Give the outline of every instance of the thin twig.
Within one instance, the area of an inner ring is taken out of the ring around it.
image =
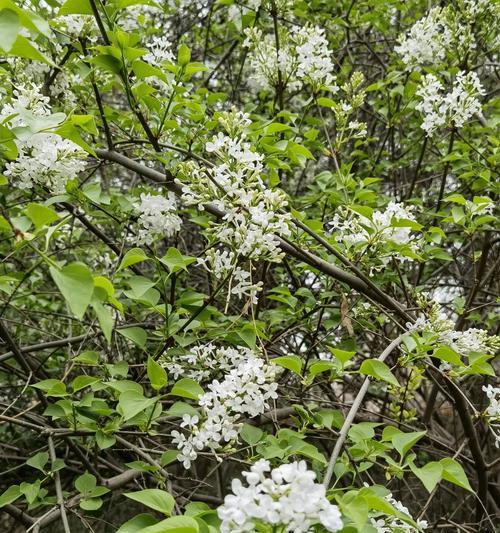
[[[350,428],[360,408],[367,391],[370,384],[370,378],[366,377],[357,395],[352,404],[348,414],[344,421],[330,458],[323,482],[323,485],[327,488],[329,487],[333,474],[334,468],[343,446]],[[388,346],[377,359],[379,361],[384,361],[401,342],[406,332],[405,332],[390,343]]]

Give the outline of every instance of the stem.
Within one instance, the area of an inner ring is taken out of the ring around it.
[[[54,471],[54,478],[56,490],[57,500],[60,510],[61,515],[61,519],[65,533],[71,533],[67,517],[66,512],[59,471]],[[49,450],[52,466],[53,469],[55,467],[56,457],[55,449],[52,437],[49,434],[48,441]]]
[[[350,428],[361,406],[362,402],[370,384],[370,378],[366,377],[352,405],[340,431],[339,435],[331,455],[330,458],[323,482],[325,489],[329,487],[332,478],[335,465],[343,446]],[[377,359],[379,361],[384,361],[401,342],[406,332],[393,340]]]

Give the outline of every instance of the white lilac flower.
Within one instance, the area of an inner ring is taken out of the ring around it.
[[[61,16],[56,17],[55,22],[58,28],[64,33],[70,37],[76,39],[81,36],[84,36],[92,41],[97,41],[97,26],[93,15],[73,14]]]
[[[64,192],[67,181],[74,178],[86,168],[86,153],[76,144],[53,133],[36,133],[25,140],[16,142],[19,152],[18,156],[15,161],[7,163],[4,174],[16,179],[12,184],[22,189],[30,189],[36,184],[45,186],[53,192]]]
[[[490,401],[485,413],[488,423],[495,437],[495,444],[497,448],[500,448],[500,387],[493,387],[491,384],[481,387]]]
[[[433,7],[426,16],[416,22],[405,36],[400,39],[400,43],[395,49],[409,69],[418,68],[425,65],[437,66],[448,58],[452,58],[458,64],[477,48],[476,36],[477,28],[487,25],[494,36],[500,13],[500,8],[497,3],[486,0],[457,0],[456,4],[443,7]]]
[[[451,33],[443,16],[443,9],[439,7],[435,7],[423,18],[416,22],[405,37],[401,41],[395,50],[401,56],[404,63],[410,67],[437,63],[445,58],[446,51],[452,39]]]
[[[280,37],[280,48],[277,52],[275,38],[273,34],[264,35],[259,28],[249,28],[245,30],[246,39],[243,44],[251,50],[249,61],[249,68],[252,72],[251,83],[258,88],[271,89],[276,88],[280,81],[291,90],[299,89],[305,82],[310,84],[316,89],[322,85],[331,86],[335,80],[332,53],[329,49],[324,30],[320,27],[307,25],[288,32],[282,31]]]
[[[490,0],[461,0],[459,2],[465,11],[465,15],[474,20],[479,16],[490,15],[498,15],[500,8],[497,3]]]
[[[435,337],[435,343],[438,347],[442,345],[451,347],[458,354],[463,357],[467,357],[472,353],[476,353],[491,354],[500,348],[500,337],[494,335],[490,335],[485,329],[472,328],[462,331],[458,331],[454,329],[454,322],[448,318],[445,313],[441,310],[437,302],[431,302],[430,307],[426,316],[422,315],[418,317],[414,324],[407,324],[410,331],[421,332],[431,335]]]
[[[155,66],[161,66],[165,62],[175,62],[175,56],[172,50],[172,45],[168,38],[164,36],[153,36],[151,40],[147,45],[148,53],[144,56],[144,60]]]
[[[426,520],[416,520],[417,528],[395,516],[386,516],[380,517],[378,516],[370,519],[372,525],[378,533],[391,533],[396,531],[399,533],[417,533],[420,531],[424,530],[429,526]],[[408,519],[413,520],[407,507],[393,497],[392,494],[388,494],[385,498],[396,510],[408,516]]]
[[[323,28],[308,26],[302,26],[293,35],[293,40],[295,44],[295,51],[297,55],[297,79],[311,81],[313,86],[322,85],[330,85],[334,82],[335,78],[333,74],[334,66],[332,59],[332,53],[329,49],[328,41],[325,37],[325,32]]]
[[[474,71],[466,73],[462,71],[457,74],[452,91],[446,94],[443,102],[448,112],[449,120],[458,128],[462,127],[466,121],[476,113],[481,113],[481,105],[477,97],[486,94],[477,75]]]
[[[276,365],[268,365],[258,354],[246,348],[218,348],[210,344],[191,351],[192,359],[184,357],[178,364],[183,369],[186,358],[190,366],[197,364],[202,367],[206,364],[202,357],[207,354],[208,374],[216,372],[220,375],[222,368],[227,368],[222,378],[213,380],[207,387],[207,391],[198,398],[198,405],[201,411],[201,417],[184,417],[181,427],[188,427],[190,432],[186,435],[175,430],[171,433],[172,441],[179,451],[178,459],[186,469],[190,467],[192,461],[196,460],[199,451],[206,449],[215,451],[237,439],[240,427],[239,419],[244,416],[253,417],[260,415],[268,409],[270,400],[277,398],[277,384],[275,380],[277,369]],[[194,372],[193,376],[202,377],[207,375]],[[170,372],[179,370],[168,365]]]
[[[48,64],[33,60],[17,57],[6,58],[12,74],[12,78],[16,80],[16,85],[20,91],[24,92],[31,91],[40,98],[45,99],[48,105],[49,98],[40,94],[40,89],[46,81],[51,68]],[[81,82],[80,72],[74,70],[62,69],[57,72],[48,89],[51,99],[58,100],[58,105],[66,110],[73,110],[77,104],[77,97],[73,89]],[[61,45],[55,44],[56,49]],[[98,74],[102,77],[102,73]]]
[[[239,267],[236,267],[233,273],[233,276],[231,282],[231,294],[238,296],[238,298],[245,296],[249,297],[255,306],[258,302],[258,294],[262,289],[263,285],[263,281],[255,282],[252,281],[252,273],[249,271]]]
[[[343,526],[340,512],[337,506],[328,502],[324,486],[315,482],[315,473],[307,468],[305,461],[284,464],[272,470],[268,461],[263,459],[252,465],[249,472],[243,472],[246,482],[246,487],[238,478],[232,481],[232,494],[226,496],[223,505],[218,508],[218,515],[222,522],[220,527],[221,533],[240,533],[257,531],[259,525],[272,525],[296,533],[305,533],[313,530],[314,526],[322,526],[326,531],[333,532],[340,530]]]
[[[182,220],[177,214],[178,207],[176,197],[173,192],[168,192],[167,196],[146,194],[142,193],[140,197],[140,202],[135,206],[140,215],[138,221],[140,228],[137,235],[137,242],[142,243],[151,244],[157,237],[170,237],[180,230],[182,224]]]
[[[260,290],[261,284],[252,282],[251,266],[245,270],[239,258],[250,261],[254,260],[281,261],[283,254],[280,248],[280,237],[287,237],[291,234],[289,226],[290,215],[282,212],[287,203],[284,193],[266,188],[262,179],[263,165],[263,155],[253,150],[246,137],[246,127],[250,124],[249,116],[234,111],[220,114],[219,121],[226,131],[219,133],[206,143],[205,148],[207,152],[217,157],[218,163],[210,167],[205,167],[193,162],[185,163],[179,167],[188,180],[182,183],[183,201],[188,205],[195,205],[202,209],[204,204],[210,202],[226,213],[221,222],[207,233],[220,243],[230,249],[222,252],[219,248],[208,252],[203,262],[209,271],[220,280],[232,274],[232,293],[240,297],[249,296],[252,302],[256,302],[256,293]]]
[[[357,121],[358,120],[353,120],[355,121],[350,121],[347,126],[351,133],[350,134],[352,138],[361,138],[366,136],[367,134],[367,127],[366,123]]]
[[[0,122],[7,121],[11,127],[22,127],[26,126],[26,113],[37,117],[48,116],[52,113],[49,103],[49,97],[42,95],[40,86],[34,83],[26,83],[14,89],[13,94],[12,101],[7,103],[3,104],[0,110]]]
[[[400,203],[390,202],[384,211],[377,210],[372,212],[371,215],[358,213],[354,211],[335,215],[328,225],[334,233],[334,238],[337,242],[342,243],[349,248],[370,246],[372,250],[376,250],[381,252],[380,258],[386,261],[390,256],[398,255],[397,251],[393,251],[384,246],[388,243],[408,246],[412,251],[416,252],[418,248],[418,242],[411,226],[416,221],[412,206],[405,206]]]
[[[155,5],[138,4],[128,6],[119,13],[118,23],[121,30],[128,32],[133,32],[148,26],[162,27],[166,22],[164,14],[161,8]]]
[[[445,93],[442,83],[432,74],[425,76],[422,84],[415,94],[420,97],[420,101],[415,107],[423,116],[424,120],[421,126],[430,137],[439,128],[446,125],[460,128],[475,114],[481,114],[481,105],[478,97],[485,94],[476,72],[470,72],[466,73],[462,71],[457,74],[451,92]]]
[[[221,280],[229,278],[229,293],[235,295],[240,299],[244,296],[249,297],[253,304],[257,304],[258,300],[257,295],[261,291],[263,284],[261,281],[255,283],[252,279],[252,268],[245,269],[238,265],[238,256],[232,251],[225,249],[216,249],[212,248],[208,250],[204,259],[198,259],[198,264],[204,266],[210,274]]]
[[[251,352],[246,349],[237,349],[230,347],[218,347],[212,343],[208,343],[203,345],[196,345],[190,348],[186,353],[180,354],[176,354],[171,358],[165,357],[162,363],[168,370],[169,374],[175,379],[182,377],[188,377],[199,382],[205,381],[210,378],[221,377],[242,362]]]
[[[43,131],[31,134],[27,131],[19,138],[15,140],[18,151],[17,159],[6,164],[5,175],[16,179],[12,184],[23,189],[31,188],[36,184],[45,186],[53,192],[64,192],[67,181],[76,177],[86,166],[86,153],[76,144],[70,140],[64,139],[55,133]],[[6,123],[11,127],[27,127],[34,117],[49,117],[51,113],[49,98],[41,94],[40,87],[32,83],[18,87],[14,90],[11,102],[4,104],[0,110],[0,120]]]

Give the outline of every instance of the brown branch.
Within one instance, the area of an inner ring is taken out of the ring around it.
[[[405,320],[411,320],[411,318],[402,307],[388,295],[379,290],[375,291],[367,282],[357,276],[345,271],[313,254],[307,250],[302,249],[286,240],[278,237],[280,247],[285,253],[302,261],[319,270],[325,274],[347,284],[352,288],[394,311]],[[174,176],[168,171],[164,174],[156,170],[147,167],[119,153],[97,148],[96,153],[99,158],[114,162],[151,180],[164,185],[169,190],[180,196],[182,192],[182,186],[174,181]],[[205,204],[203,209],[218,218],[223,218],[225,213],[212,204]]]

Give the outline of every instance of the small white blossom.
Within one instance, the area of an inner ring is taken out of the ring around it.
[[[475,114],[481,114],[481,105],[477,97],[485,94],[476,72],[464,72],[460,71],[455,78],[451,92],[445,93],[442,83],[432,74],[427,75],[416,93],[422,100],[416,105],[416,109],[421,112],[424,118],[421,128],[425,130],[428,136],[432,135],[436,130],[445,125],[460,128]]]
[[[132,32],[150,26],[160,27],[167,21],[161,8],[155,5],[141,4],[134,4],[128,6],[119,13],[118,23],[121,30],[128,32]]]
[[[25,140],[16,142],[19,152],[17,160],[7,163],[4,175],[17,179],[12,183],[22,189],[30,189],[36,184],[44,186],[57,193],[64,192],[67,181],[74,178],[86,168],[86,154],[80,147],[70,140],[62,139],[59,135],[52,133],[37,133],[32,135]]]
[[[313,86],[322,85],[330,85],[334,82],[335,78],[333,74],[334,66],[332,59],[332,53],[329,48],[324,29],[318,27],[304,26],[298,29],[293,35],[293,41],[297,44],[295,49],[297,56],[297,78],[301,80],[307,80],[311,82]]]
[[[175,57],[172,49],[172,45],[168,38],[164,36],[153,36],[151,40],[147,45],[148,53],[144,56],[144,60],[155,66],[161,66],[163,62],[175,62]]]
[[[27,83],[13,90],[13,94],[12,101],[8,103],[3,104],[0,110],[0,122],[8,121],[11,127],[22,127],[26,126],[26,114],[38,117],[48,116],[52,113],[49,103],[50,98],[41,94],[41,87],[34,83]]]
[[[430,63],[436,63],[443,60],[446,54],[446,50],[452,39],[451,31],[446,24],[443,15],[443,8],[437,7],[430,10],[428,14],[414,24],[406,36],[402,39],[400,44],[394,49],[402,58],[403,62],[410,67],[422,65]]]
[[[217,348],[211,344],[191,349],[191,354],[184,356],[178,364],[182,369],[187,361],[189,367],[197,365],[201,367],[208,364],[208,375],[227,369],[222,378],[213,380],[208,386],[207,391],[199,397],[198,404],[202,412],[201,418],[185,415],[180,427],[188,427],[190,432],[187,436],[175,430],[171,433],[173,443],[180,451],[178,458],[187,469],[197,457],[197,452],[207,448],[216,450],[237,439],[240,427],[239,418],[243,416],[255,417],[263,413],[269,406],[269,400],[277,398],[277,384],[274,379],[278,368],[274,365],[268,365],[264,360],[251,350],[246,348]],[[207,373],[199,374],[196,370],[189,375],[200,378],[206,377]],[[171,372],[180,370],[165,362]],[[204,355],[208,356],[206,360],[201,359]]]
[[[497,448],[500,448],[500,387],[494,387],[490,384],[482,387],[482,388],[489,400],[489,404],[485,412],[486,418],[495,437],[495,444]]]
[[[58,28],[64,33],[73,39],[77,39],[81,36],[89,38],[91,42],[97,41],[97,32],[98,28],[93,15],[73,14],[68,14],[70,15],[59,16],[54,20]]]
[[[412,332],[420,332],[430,337],[426,342],[433,343],[436,347],[443,346],[447,346],[454,350],[457,354],[463,358],[469,357],[471,353],[492,354],[500,348],[500,337],[495,335],[491,335],[485,330],[476,328],[472,328],[462,331],[455,330],[453,320],[449,319],[436,301],[431,302],[426,316],[422,315],[412,324],[407,324],[408,330]],[[443,363],[440,368],[445,371],[451,368],[451,364]],[[420,295],[420,298],[426,300],[425,295]]]
[[[226,213],[221,222],[207,233],[213,234],[215,240],[228,247],[231,251],[212,250],[208,252],[203,262],[210,272],[220,280],[232,273],[232,294],[239,296],[249,296],[252,302],[256,302],[256,295],[263,284],[252,282],[251,266],[245,270],[238,258],[249,260],[266,260],[272,262],[280,262],[283,256],[280,246],[279,237],[287,237],[291,234],[289,226],[290,215],[281,211],[288,204],[283,192],[266,188],[262,179],[263,165],[263,156],[252,149],[251,143],[246,140],[246,127],[250,124],[249,116],[234,111],[220,114],[219,121],[225,129],[227,133],[220,132],[205,144],[205,148],[208,153],[213,154],[218,158],[219,163],[207,168],[191,163],[180,165],[189,182],[182,182],[183,200],[187,205],[195,205],[199,207],[210,202]]]
[[[246,39],[243,44],[251,50],[249,65],[252,75],[250,82],[258,88],[274,89],[280,81],[291,90],[299,89],[304,83],[309,83],[316,89],[322,85],[331,86],[335,80],[333,59],[324,31],[321,27],[307,25],[302,27],[295,28],[290,32],[281,31],[280,40],[280,47],[278,52],[276,48],[276,43],[274,34],[263,34],[259,28],[249,28],[245,30]]]
[[[15,161],[8,162],[6,166],[5,175],[15,178],[14,185],[24,189],[32,188],[36,184],[45,186],[53,192],[64,192],[66,183],[85,169],[87,154],[74,142],[63,138],[55,133],[44,131],[32,132],[29,127],[35,117],[50,117],[51,111],[48,97],[42,95],[38,85],[31,83],[19,87],[14,90],[12,100],[1,107],[0,112],[0,120],[12,127],[26,128],[21,137],[15,140],[19,153]]]
[[[168,192],[167,196],[146,194],[142,193],[140,197],[140,202],[136,206],[137,211],[141,213],[137,223],[141,226],[138,232],[137,239],[138,243],[144,243],[151,244],[157,237],[170,237],[180,230],[182,224],[182,220],[177,214],[177,201],[174,192]]]
[[[232,481],[232,494],[226,496],[223,504],[217,511],[222,523],[220,527],[222,533],[240,533],[257,531],[259,525],[272,525],[296,533],[302,533],[313,531],[313,526],[320,525],[330,532],[341,530],[343,525],[338,507],[327,500],[324,486],[315,482],[315,473],[307,468],[305,461],[284,464],[272,470],[268,461],[262,459],[252,465],[249,472],[243,472],[247,485],[246,487],[238,478]]]
[[[196,345],[191,347],[188,352],[181,354],[176,354],[171,358],[165,358],[162,363],[171,375],[176,379],[180,377],[188,377],[197,381],[201,382],[211,378],[220,377],[245,360],[248,353],[245,349],[237,349],[230,347],[218,347],[212,343],[208,343],[203,345]]]
[[[415,253],[418,249],[418,243],[416,236],[411,227],[411,223],[416,221],[412,206],[405,206],[400,203],[390,202],[384,211],[375,210],[369,215],[352,211],[343,215],[337,213],[330,222],[329,226],[334,232],[334,238],[348,247],[364,248],[370,246],[372,252],[376,250],[380,259],[385,263],[391,257],[396,255],[404,259],[408,258],[387,247],[387,243],[393,243],[397,245],[406,245]],[[409,225],[404,225],[405,220]]]

